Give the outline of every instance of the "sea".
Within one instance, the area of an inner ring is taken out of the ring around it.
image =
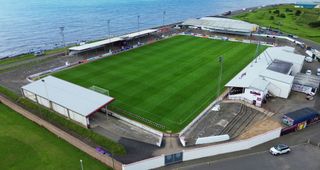
[[[177,22],[192,18],[220,14],[226,11],[271,4],[296,2],[291,0],[0,0],[0,58],[13,56],[34,51],[63,47],[64,43],[71,44],[105,38],[110,35],[115,36],[140,30]]]

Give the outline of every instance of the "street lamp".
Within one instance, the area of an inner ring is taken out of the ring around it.
[[[63,47],[65,47],[65,43],[64,30],[64,26],[60,26],[62,27],[59,27],[61,36],[62,38]]]
[[[80,164],[81,170],[83,170],[83,163],[81,159],[80,160]]]
[[[138,31],[140,31],[140,15],[137,16],[137,21]]]
[[[165,20],[166,11],[163,11],[163,16],[162,20],[163,18],[162,22],[162,26],[164,26]]]
[[[110,19],[107,20],[108,28],[108,38],[110,38]]]

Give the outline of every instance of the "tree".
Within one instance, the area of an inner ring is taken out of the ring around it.
[[[283,13],[282,12],[279,16],[279,17],[284,18],[286,18],[286,15]]]
[[[320,21],[317,21],[309,23],[309,27],[310,26],[315,28],[320,27]]]
[[[302,12],[299,10],[298,9],[295,13],[296,16],[300,16]]]
[[[273,12],[275,14],[280,14],[280,11],[278,9]]]

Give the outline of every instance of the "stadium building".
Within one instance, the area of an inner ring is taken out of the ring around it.
[[[159,30],[155,29],[149,29],[147,30],[140,31],[138,32],[132,33],[117,37],[115,37],[99,41],[81,45],[69,48],[69,55],[82,55],[86,56],[86,55],[90,56],[105,55],[110,55],[121,51],[124,50],[136,47],[143,44],[140,43],[142,42],[149,41],[145,39],[148,38],[153,38],[151,35]]]
[[[267,49],[257,57],[250,63],[230,81],[226,85],[230,90],[228,95],[228,99],[239,100],[243,100],[257,106],[261,106],[267,94],[271,94],[273,96],[284,98],[288,97],[291,91],[293,84],[294,80],[294,76],[301,71],[304,61],[304,56],[294,53],[294,48],[290,47],[270,47]]]
[[[228,34],[245,35],[250,35],[258,30],[258,25],[238,20],[231,19],[227,18],[211,17],[202,17],[204,18],[196,19],[189,19],[182,23],[181,26],[182,27],[192,28],[197,29],[206,30],[211,32],[215,32]]]
[[[41,105],[53,110],[58,113],[80,124],[85,127],[90,128],[90,119],[92,115],[101,109],[106,108],[106,106],[114,100],[114,99],[110,97],[94,91],[79,86],[57,78],[51,76],[46,77],[29,84],[22,87],[22,92],[25,97]]]

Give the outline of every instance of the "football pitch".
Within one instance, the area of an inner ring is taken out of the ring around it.
[[[110,95],[116,99],[108,108],[116,112],[163,131],[175,133],[180,131],[210,104],[217,96],[218,83],[220,67],[218,59],[220,55],[224,57],[223,66],[222,87],[254,58],[256,54],[256,45],[241,43],[200,38],[189,36],[176,36],[171,38],[99,60],[57,73],[54,76],[82,86],[88,88],[96,86],[109,90]],[[265,50],[266,46],[260,46],[259,53]]]

